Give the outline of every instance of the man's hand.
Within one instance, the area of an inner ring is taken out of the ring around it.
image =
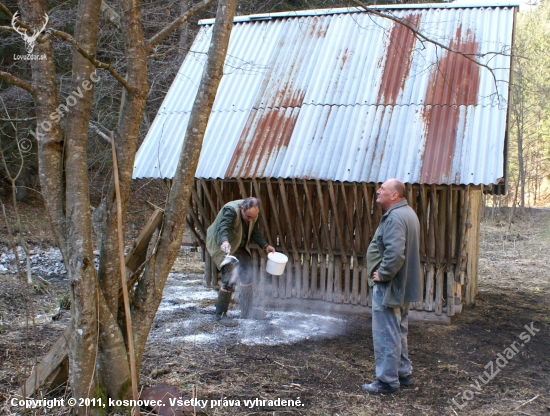
[[[224,241],[220,246],[220,248],[224,253],[229,254],[231,250],[231,246],[228,241]]]
[[[268,244],[265,248],[265,251],[268,255],[269,253],[273,253],[275,252],[275,248],[269,245]]]
[[[377,270],[373,272],[373,281],[376,282],[381,282],[381,281],[378,276],[378,270]]]

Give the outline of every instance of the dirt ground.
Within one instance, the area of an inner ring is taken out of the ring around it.
[[[268,311],[267,319],[259,322],[239,320],[238,328],[224,328],[211,322],[216,292],[201,285],[202,266],[196,253],[183,252],[175,265],[146,348],[141,375],[143,387],[159,386],[164,383],[174,386],[186,396],[195,391],[196,398],[208,401],[202,412],[209,415],[453,415],[550,415],[550,275],[548,263],[550,248],[550,210],[532,210],[509,226],[508,217],[486,213],[480,232],[479,294],[474,305],[465,308],[449,326],[412,322],[409,329],[409,353],[414,365],[415,385],[392,396],[368,396],[361,392],[361,384],[374,379],[374,363],[370,319],[366,317],[308,315],[290,312]],[[30,289],[29,295],[35,300],[34,310],[27,313],[36,317],[36,334],[25,330],[24,285],[19,284],[13,275],[0,275],[0,407],[0,413],[15,413],[16,409],[5,404],[19,385],[17,366],[23,372],[25,357],[44,354],[69,321],[69,312],[56,309],[66,290],[64,281],[54,279],[49,286],[39,285]],[[284,407],[277,399],[295,401]],[[58,409],[45,414],[62,414]],[[34,352],[33,336],[38,342]],[[256,406],[244,400],[256,400]],[[238,310],[230,312],[238,318]]]

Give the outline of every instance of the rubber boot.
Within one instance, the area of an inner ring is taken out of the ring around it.
[[[215,313],[214,320],[222,325],[230,327],[238,325],[236,321],[228,317],[227,314],[228,309],[231,298],[231,292],[227,292],[219,289],[218,295],[218,299],[216,305],[215,304],[216,309]]]
[[[253,301],[253,292],[252,285],[247,286],[239,286],[239,303],[241,311],[241,317],[244,319],[262,319],[266,318],[265,312],[259,309],[252,307]]]

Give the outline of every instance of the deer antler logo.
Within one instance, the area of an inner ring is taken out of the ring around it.
[[[45,22],[40,30],[34,30],[34,32],[31,36],[27,35],[27,29],[18,27],[16,24],[16,22],[18,11],[13,15],[11,23],[14,29],[21,35],[22,35],[26,45],[27,52],[30,54],[32,53],[38,37],[45,29],[47,25],[49,18],[47,14],[45,14]]]

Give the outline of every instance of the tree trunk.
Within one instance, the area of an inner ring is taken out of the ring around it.
[[[217,90],[223,74],[223,69],[231,32],[236,5],[236,0],[219,0],[217,14],[207,61],[202,77],[201,83],[194,104],[187,129],[176,172],[166,206],[163,226],[155,261],[150,263],[138,285],[135,296],[141,307],[134,311],[133,319],[142,324],[135,336],[140,338],[137,343],[136,353],[141,358],[147,337],[156,311],[160,303],[164,286],[169,273],[181,246],[189,201],[205,132]],[[154,296],[149,295],[154,292]]]

